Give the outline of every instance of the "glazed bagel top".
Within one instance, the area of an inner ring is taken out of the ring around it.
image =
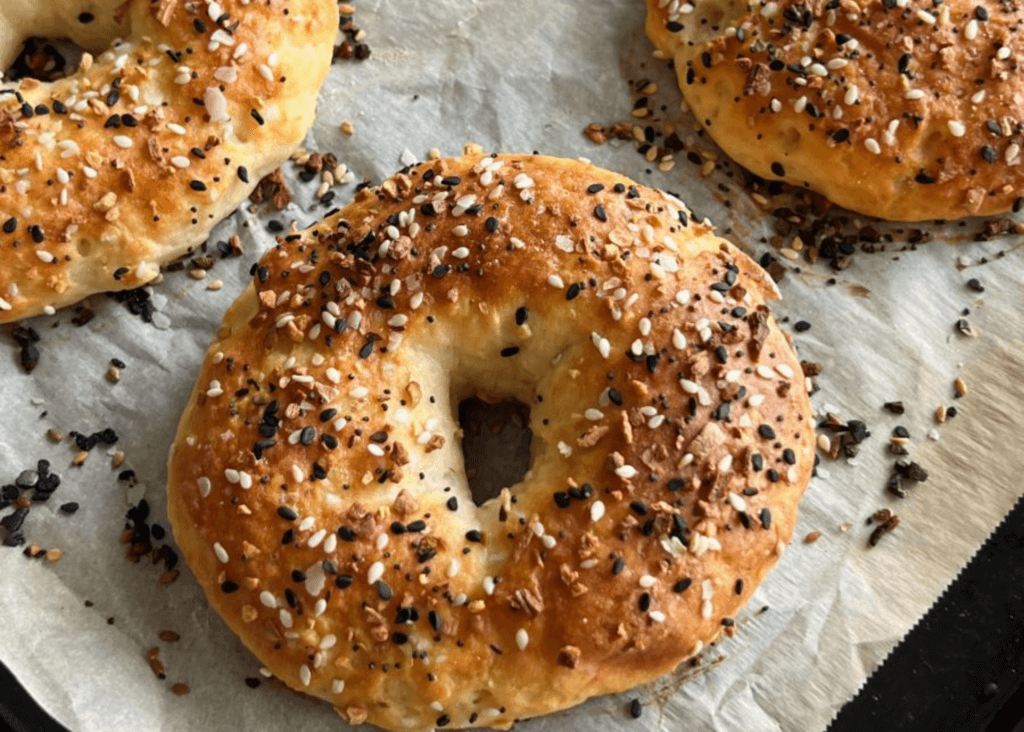
[[[421,164],[357,195],[356,202],[305,232],[283,237],[254,270],[254,282],[229,311],[180,423],[169,465],[169,514],[177,541],[211,603],[266,667],[294,688],[327,699],[353,724],[366,720],[390,730],[512,725],[514,720],[565,708],[594,695],[623,690],[667,672],[719,635],[776,561],[793,531],[799,500],[814,468],[814,438],[806,383],[795,355],[763,303],[777,294],[771,281],[749,258],[696,221],[676,198],[581,162],[525,155],[473,156]],[[531,463],[521,483],[477,507],[471,498],[459,443],[458,402],[473,395],[517,399],[530,407]]]
[[[805,186],[854,211],[891,220],[952,219],[1018,210],[1024,176],[1021,160],[1023,89],[1017,69],[1021,47],[1018,35],[1024,11],[1017,5],[984,0],[948,0],[940,4],[922,0],[787,0],[747,3],[731,0],[648,0],[647,34],[665,57],[674,60],[682,92],[695,117],[727,154],[759,176]]]
[[[258,181],[288,157],[312,124],[317,93],[329,69],[338,16],[335,0],[273,0],[269,2],[164,0],[129,4],[128,37],[71,76],[48,85],[29,78],[0,91],[0,323],[47,312],[97,292],[137,287],[156,277],[161,263],[182,255],[205,240],[211,228],[244,200]]]

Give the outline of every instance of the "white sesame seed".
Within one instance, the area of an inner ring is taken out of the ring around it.
[[[463,225],[458,225],[452,229],[454,235],[458,237],[464,237],[468,235],[469,231],[467,226]]]
[[[773,98],[770,102],[770,108],[772,112],[777,113],[782,110],[782,104],[777,98]]]
[[[713,609],[712,600],[703,600],[701,608],[701,614],[703,619],[708,619],[712,616]]]
[[[190,167],[190,161],[188,157],[182,156],[173,156],[170,161],[172,165],[180,169],[184,169]]]
[[[972,19],[965,25],[964,36],[966,40],[973,40],[978,36],[979,25],[977,19]]]
[[[825,66],[819,63],[814,63],[809,66],[808,70],[810,74],[821,77],[825,77],[829,74]]]
[[[730,454],[726,454],[718,463],[717,468],[719,473],[725,473],[731,470],[733,462],[733,456]]]
[[[844,103],[847,105],[854,105],[859,99],[859,87],[856,85],[851,85],[844,94]]]
[[[792,368],[788,364],[782,363],[776,364],[775,370],[784,377],[790,379],[794,378],[794,373]]]
[[[806,106],[807,102],[807,96],[800,96],[794,103],[794,111],[799,114],[803,112]]]
[[[459,259],[464,259],[468,257],[471,251],[466,247],[457,247],[452,253],[452,257]]]
[[[304,664],[300,666],[299,673],[300,680],[304,686],[309,686],[311,681],[311,671],[307,665]]]
[[[217,558],[220,562],[225,564],[229,562],[229,556],[227,552],[224,548],[219,542],[215,542],[213,546],[214,552]]]
[[[604,516],[605,512],[605,504],[600,500],[595,500],[590,507],[590,517],[592,522],[596,522]]]
[[[384,565],[379,561],[372,563],[367,574],[367,580],[369,584],[373,584],[382,578],[384,571]]]
[[[208,477],[203,476],[198,479],[197,482],[199,488],[200,494],[202,498],[208,497],[210,493],[212,488],[212,484]]]
[[[683,390],[687,393],[692,394],[696,394],[700,390],[700,386],[696,382],[683,378],[685,379],[680,379],[680,384]]]
[[[529,643],[529,636],[526,630],[522,628],[516,631],[515,637],[517,646],[521,650],[525,650]]]
[[[745,512],[747,508],[745,501],[741,496],[731,491],[728,495],[728,500],[731,506],[738,512]]]
[[[865,141],[865,146],[868,151],[876,155],[881,154],[881,148],[878,142],[873,138],[867,138]]]
[[[293,479],[297,482],[303,482],[305,476],[302,470],[298,466],[293,464],[291,467],[291,471]]]
[[[239,482],[240,478],[239,472],[234,469],[225,469],[224,474],[226,479],[229,483],[236,484]]]
[[[916,14],[919,19],[927,24],[935,24],[937,20],[936,16],[924,10],[918,10]]]
[[[618,476],[625,479],[631,479],[638,475],[638,471],[632,466],[627,464],[616,468],[615,473]]]
[[[844,58],[835,58],[830,60],[829,60],[826,66],[830,70],[836,70],[844,68],[848,65],[848,60]]]
[[[1001,60],[1005,60],[1009,58],[1011,53],[1010,47],[1004,45],[997,51],[996,55],[997,59]]]
[[[35,253],[38,259],[46,263],[52,263],[56,259],[54,255],[48,251],[42,250],[36,250]]]
[[[345,680],[341,679],[334,679],[332,682],[332,692],[337,695],[343,693],[345,686]]]
[[[311,536],[307,542],[307,546],[311,548],[315,548],[321,544],[327,534],[326,529],[321,529]]]
[[[950,120],[946,123],[950,133],[956,138],[963,137],[966,133],[966,128],[963,123],[955,120]]]
[[[926,95],[924,91],[920,89],[911,89],[905,93],[905,99],[913,101],[923,99]]]
[[[456,558],[452,558],[449,563],[447,569],[446,574],[448,578],[454,578],[460,573],[461,569],[461,565],[460,561]]]
[[[564,283],[561,277],[557,275],[550,275],[547,279],[547,283],[552,286],[560,289],[564,288]]]
[[[645,574],[639,578],[638,583],[641,588],[648,589],[652,587],[657,583],[657,579],[650,575]]]
[[[649,612],[648,617],[654,622],[659,623],[663,623],[666,619],[666,615],[660,611],[655,610]]]
[[[273,609],[277,608],[278,603],[276,597],[270,592],[264,589],[260,594],[259,598],[261,603],[266,607]]]
[[[557,235],[555,241],[555,246],[559,249],[567,253],[571,253],[574,248],[574,243],[571,237],[563,235]]]

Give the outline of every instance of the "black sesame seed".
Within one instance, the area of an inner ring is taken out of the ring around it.
[[[189,186],[192,190],[200,192],[208,190],[206,184],[201,181],[197,180],[193,180],[189,182]]]
[[[289,521],[295,521],[298,517],[297,512],[291,507],[282,505],[277,508],[277,514],[282,518]]]
[[[766,424],[762,424],[758,429],[758,433],[765,439],[776,439],[776,434],[774,430],[771,426]]]
[[[355,542],[357,537],[355,533],[351,528],[345,526],[341,526],[337,531],[338,536],[342,539],[349,542]]]
[[[255,121],[261,126],[265,124],[265,121],[261,114],[255,109],[251,109],[250,114]]]
[[[447,275],[451,271],[451,266],[448,264],[443,264],[435,267],[432,271],[432,275],[436,278],[440,279]]]
[[[998,158],[997,154],[995,150],[992,146],[987,145],[982,147],[981,151],[981,155],[983,159],[987,162],[991,163],[995,163]]]
[[[979,5],[975,7],[975,16],[978,20],[983,21],[988,21],[989,17],[988,11],[983,6]]]
[[[554,501],[558,507],[563,509],[568,508],[571,502],[570,496],[564,492],[554,492],[553,497]]]
[[[781,163],[773,162],[771,165],[771,172],[775,175],[781,177],[785,177],[785,170]]]
[[[239,584],[229,580],[224,582],[220,585],[220,589],[226,594],[230,594],[236,592],[239,588]]]
[[[675,593],[681,593],[687,590],[692,584],[692,578],[685,578],[675,583],[672,588]]]
[[[624,558],[620,556],[616,558],[613,564],[612,569],[612,575],[615,576],[619,575],[625,568],[625,562]]]
[[[3,227],[3,232],[7,234],[14,233],[17,227],[17,218],[11,217],[4,222]]]
[[[352,576],[344,575],[338,575],[335,580],[335,586],[339,589],[345,589],[349,587],[354,583],[354,579]]]
[[[417,520],[410,523],[406,526],[406,530],[411,533],[420,533],[426,529],[426,525],[425,521],[421,520]]]
[[[579,283],[574,283],[569,286],[566,295],[566,300],[569,301],[573,300],[579,295],[582,290],[582,285]]]
[[[715,348],[715,354],[720,363],[725,364],[728,359],[728,354],[727,350],[724,345],[720,345]]]
[[[650,608],[652,599],[650,593],[644,592],[640,597],[638,603],[639,610],[642,612],[647,612]]]
[[[458,511],[458,499],[453,496],[447,500],[446,505],[447,508],[452,511]]]
[[[451,723],[451,719],[449,715],[445,714],[437,718],[436,723],[436,727],[445,727]]]
[[[614,388],[609,388],[608,395],[609,401],[618,406],[620,406],[623,404],[623,400],[622,396],[620,392]]]
[[[403,645],[408,642],[408,635],[397,631],[392,633],[391,639],[394,644],[399,645]]]
[[[70,515],[74,514],[79,508],[79,504],[76,502],[69,502],[62,504],[59,508],[59,510],[64,513]]]
[[[387,601],[391,599],[393,595],[393,591],[387,583],[382,580],[378,580],[375,584],[380,599]]]
[[[485,226],[486,230],[490,233],[496,232],[499,227],[499,223],[498,219],[492,216],[493,217],[488,217],[485,221]]]
[[[641,717],[642,713],[642,706],[640,700],[637,698],[633,698],[630,703],[630,715],[633,719],[637,719]]]
[[[600,183],[595,183],[587,186],[587,193],[591,194],[595,194],[603,190],[604,190],[604,185]]]
[[[40,226],[36,225],[32,225],[28,227],[28,230],[34,243],[41,243],[45,241],[45,236],[44,232]]]
[[[337,414],[337,409],[333,408],[329,408],[324,410],[320,413],[319,418],[321,422],[325,422],[329,421],[334,418]]]
[[[300,441],[305,446],[311,445],[314,441],[316,437],[316,430],[311,426],[307,426],[300,432]]]
[[[793,450],[789,448],[785,448],[783,451],[783,460],[788,464],[792,465],[796,464],[796,458],[795,454]]]
[[[682,24],[677,21],[670,21],[666,23],[666,27],[669,32],[676,33],[681,31],[685,28]]]
[[[361,359],[366,359],[372,354],[374,345],[374,341],[368,340],[360,349],[358,354]]]
[[[805,332],[811,328],[811,324],[809,322],[801,320],[802,321],[797,321],[794,325],[794,329],[798,332]]]
[[[237,170],[237,175],[240,180],[244,183],[249,183],[249,176],[247,168],[244,166],[239,166]]]
[[[769,508],[764,508],[760,511],[759,516],[762,524],[765,529],[769,529],[771,526],[771,514]]]
[[[596,218],[602,222],[607,222],[608,218],[605,210],[603,205],[597,205],[594,210],[594,214]]]
[[[306,574],[300,570],[291,570],[291,578],[294,582],[299,583],[305,582],[306,578]]]
[[[478,530],[470,530],[466,532],[465,537],[467,540],[473,543],[482,543],[483,538],[482,533]]]
[[[520,351],[520,347],[516,346],[512,346],[501,349],[500,354],[503,357],[509,357],[517,355]]]
[[[735,587],[734,590],[736,595],[742,595],[744,590],[744,581],[742,578],[738,578],[735,583]]]
[[[920,184],[935,184],[935,178],[929,174],[923,169],[920,169],[918,173],[915,177],[915,181]]]
[[[393,521],[390,526],[391,532],[396,535],[401,535],[406,533],[406,526],[398,521]]]
[[[520,306],[515,312],[515,321],[516,325],[521,326],[527,321],[528,317],[528,309],[524,306]]]
[[[667,489],[671,492],[676,492],[680,491],[684,487],[685,483],[682,479],[676,478],[670,480],[667,485]]]
[[[629,504],[631,509],[637,514],[641,516],[647,515],[650,509],[648,505],[640,501],[633,501]]]

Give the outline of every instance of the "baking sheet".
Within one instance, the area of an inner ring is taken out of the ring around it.
[[[821,730],[953,579],[1021,493],[1024,350],[1019,309],[1023,263],[1015,240],[949,245],[977,226],[937,228],[937,241],[908,251],[856,255],[853,266],[836,274],[823,263],[786,274],[776,315],[811,322],[812,329],[794,336],[802,358],[824,363],[814,408],[867,422],[872,434],[854,460],[823,461],[802,505],[796,542],[739,618],[739,633],[707,652],[701,669],[688,669],[635,691],[520,725],[531,732],[573,729]],[[159,316],[149,324],[106,296],[91,298],[96,317],[81,328],[71,325],[72,309],[31,322],[42,336],[40,366],[29,376],[18,367],[18,349],[7,335],[0,343],[0,484],[46,457],[64,482],[48,503],[34,506],[25,525],[30,543],[65,551],[56,565],[26,558],[19,549],[0,547],[0,657],[45,709],[74,732],[320,729],[345,727],[330,708],[267,680],[253,690],[243,680],[260,677],[258,664],[211,611],[187,569],[171,585],[158,583],[163,567],[126,561],[121,535],[127,503],[145,493],[154,521],[165,526],[165,456],[206,347],[260,252],[272,244],[268,219],[305,227],[326,212],[312,201],[317,184],[298,184],[291,164],[284,166],[296,199],[285,211],[270,214],[240,210],[215,230],[211,243],[239,233],[245,255],[219,261],[203,282],[174,271],[152,289]],[[661,86],[656,96],[686,141],[688,125],[671,72],[651,55],[640,3],[581,3],[565,0],[391,2],[359,0],[356,20],[368,32],[372,58],[333,67],[307,148],[336,154],[357,176],[378,182],[413,157],[423,159],[430,148],[457,155],[469,140],[494,151],[533,151],[588,159],[645,183],[669,188],[757,255],[771,225],[724,168],[706,179],[678,152],[676,169],[662,174],[626,141],[596,147],[580,133],[588,123],[627,120],[632,101],[627,80],[652,79]],[[119,484],[107,447],[96,447],[81,467],[70,466],[77,448],[45,439],[49,428],[88,434],[111,426],[142,488]],[[892,428],[899,423],[912,433],[911,455],[931,477],[899,502],[883,490],[895,458],[885,450]],[[898,512],[903,523],[874,549],[867,550],[865,518],[884,506]],[[953,327],[965,307],[979,338],[965,338]],[[939,403],[958,408],[960,415],[937,427],[932,414]],[[156,678],[145,655],[157,646],[166,678]],[[104,378],[111,357],[126,364],[116,385]],[[883,402],[901,399],[908,409],[900,418],[881,410]],[[645,704],[641,720],[631,720],[625,708],[634,696]],[[970,393],[954,401],[952,380],[963,376]],[[338,204],[353,197],[352,183],[336,187]],[[74,517],[56,511],[67,500],[82,504]],[[963,286],[971,276],[984,283],[983,294]],[[164,629],[181,634],[177,643],[159,640]],[[812,529],[822,534],[812,546],[800,541]],[[338,130],[346,118],[355,124],[351,138]],[[172,694],[174,683],[188,684],[188,695]],[[218,292],[205,289],[213,278],[225,283]]]

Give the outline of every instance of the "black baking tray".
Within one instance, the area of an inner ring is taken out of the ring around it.
[[[855,698],[842,709],[827,732],[863,732],[883,729],[887,732],[1024,732],[1024,502],[1019,502],[964,571],[868,681]],[[7,668],[0,664],[0,732],[68,732],[44,713],[24,691]]]

